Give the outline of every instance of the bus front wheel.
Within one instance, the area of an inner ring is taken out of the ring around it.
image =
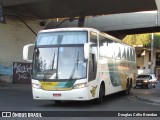
[[[96,103],[101,104],[103,102],[103,98],[105,95],[105,88],[104,84],[101,84],[99,92],[99,98],[96,99]]]

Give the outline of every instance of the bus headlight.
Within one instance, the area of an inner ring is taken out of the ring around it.
[[[87,87],[87,83],[82,83],[74,85],[73,89],[80,89],[86,87]]]
[[[40,84],[32,83],[32,87],[38,89],[42,89],[41,85]]]

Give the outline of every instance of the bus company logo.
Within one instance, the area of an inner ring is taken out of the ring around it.
[[[97,84],[94,88],[94,86],[92,86],[92,90],[90,90],[90,91],[92,95],[92,97],[95,97],[96,90],[97,88]]]
[[[11,117],[11,112],[2,112],[2,117]]]

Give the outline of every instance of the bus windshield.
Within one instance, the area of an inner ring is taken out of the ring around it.
[[[48,81],[57,80],[62,80],[81,79],[86,78],[86,62],[84,58],[84,46],[81,41],[86,42],[87,40],[87,36],[85,37],[79,36],[81,37],[76,37],[76,33],[75,36],[74,34],[75,38],[70,36],[71,39],[69,39],[69,36],[68,37],[68,41],[74,39],[82,43],[80,44],[81,43],[76,44],[78,43],[72,44],[74,43],[70,41],[70,43],[68,42],[67,41],[64,35],[55,42],[52,42],[55,40],[50,40],[50,45],[47,41],[46,37],[43,39],[43,36],[41,36],[40,41],[38,39],[37,44],[37,45],[35,49],[33,64],[33,79],[44,80],[50,80]],[[57,33],[56,32],[56,36],[59,37]],[[46,36],[46,34],[44,34],[42,35]],[[63,41],[62,43],[63,39],[64,37],[64,43]],[[42,47],[41,45],[46,45]],[[40,45],[41,47],[37,46]],[[54,35],[54,34],[55,33],[51,34]],[[69,35],[68,33],[66,35]],[[59,35],[62,36],[62,34]],[[44,42],[39,42],[42,41]],[[58,42],[59,41],[60,41],[62,42]]]

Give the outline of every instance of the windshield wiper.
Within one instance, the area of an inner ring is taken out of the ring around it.
[[[52,64],[52,71],[54,67],[55,56],[55,52],[53,57]]]
[[[78,71],[79,59],[79,51],[78,51],[76,63],[77,63],[77,69]]]
[[[78,71],[79,58],[79,52],[78,50],[77,59],[74,65],[72,72],[70,76],[70,80],[73,78],[76,68],[77,65],[77,69]]]

